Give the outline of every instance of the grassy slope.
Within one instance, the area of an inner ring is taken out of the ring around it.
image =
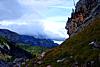
[[[2,60],[9,61],[11,58],[12,57],[6,54],[2,54],[4,53],[0,52],[0,60]],[[0,37],[0,45],[6,45],[3,43],[7,43],[8,41],[2,37]],[[1,49],[1,48],[0,47],[0,49]]]
[[[47,50],[48,48],[36,46],[24,45],[18,45],[19,47],[31,53],[32,54],[37,56],[42,53],[42,52]]]
[[[96,18],[92,23],[93,24],[88,25],[84,30],[80,32],[76,35],[72,37],[67,40],[64,41],[59,47],[55,48],[48,52],[44,59],[44,63],[45,64],[41,65],[41,67],[50,64],[54,67],[71,67],[72,63],[74,63],[74,61],[76,61],[80,62],[80,64],[84,63],[84,62],[92,60],[96,60],[97,58],[100,54],[100,50],[96,49],[92,49],[88,44],[92,41],[96,39],[96,40],[100,42],[100,18]],[[56,63],[56,60],[61,58],[66,58],[66,60],[64,62],[60,63]],[[70,56],[73,56],[73,58],[70,58]]]

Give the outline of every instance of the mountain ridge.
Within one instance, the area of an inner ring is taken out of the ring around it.
[[[0,36],[1,36],[8,39],[10,41],[16,43],[22,43],[29,44],[33,46],[38,46],[51,48],[59,45],[55,43],[51,40],[49,39],[39,39],[32,36],[25,35],[21,35],[6,29],[0,29]]]

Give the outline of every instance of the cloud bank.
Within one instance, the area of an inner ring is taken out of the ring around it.
[[[40,36],[44,38],[48,38],[56,40],[63,40],[68,37],[67,33],[65,29],[66,21],[67,21],[67,17],[71,15],[70,14],[73,7],[74,9],[73,2],[72,0],[0,0],[0,28],[3,28],[11,30],[16,32],[20,34],[36,36],[36,37]]]

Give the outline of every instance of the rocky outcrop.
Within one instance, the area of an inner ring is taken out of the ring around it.
[[[100,0],[79,0],[79,1],[76,5],[75,10],[73,9],[72,11],[71,18],[68,18],[68,20],[66,24],[66,27],[65,27],[68,31],[69,36],[72,36],[77,33],[84,29],[84,27],[86,27],[89,23],[89,21],[93,21],[91,20],[96,19],[94,18],[98,15],[99,17],[100,11]]]
[[[70,38],[66,39],[60,46],[49,51],[45,54],[45,57],[43,63],[40,67],[47,67],[45,66],[49,65],[53,67],[99,67],[100,65],[100,0],[79,0],[79,1],[76,5],[76,6],[75,10],[72,10],[71,18],[68,18],[68,20],[66,24],[66,28],[68,31],[68,35],[69,33]]]

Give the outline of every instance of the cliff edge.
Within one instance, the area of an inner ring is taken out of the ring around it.
[[[47,52],[42,60],[42,63],[37,67],[100,67],[100,0],[79,0],[79,1],[76,5],[75,10],[72,10],[72,13],[70,18],[68,18],[68,20],[66,24],[66,27],[65,27],[68,31],[68,33],[70,37],[64,41],[61,45],[55,48],[54,48]]]
[[[83,30],[84,30],[84,29],[87,25],[91,24],[91,23],[95,18],[97,15],[100,17],[100,0],[79,0],[78,4],[77,2],[75,9],[76,7],[75,11],[74,9],[72,9],[71,18],[68,18],[68,20],[66,24],[66,28],[65,26],[66,30],[68,30],[68,32],[66,32],[70,35],[68,36],[72,36],[77,33]]]

